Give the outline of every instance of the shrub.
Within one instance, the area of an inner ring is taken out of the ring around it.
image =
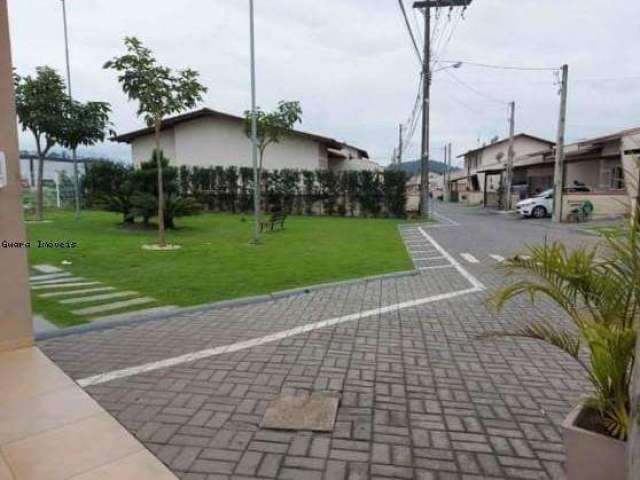
[[[547,297],[564,310],[576,328],[570,330],[562,328],[548,319],[541,319],[514,331],[489,334],[494,335],[526,337],[544,341],[566,352],[583,367],[593,387],[593,393],[587,398],[585,405],[600,427],[612,436],[622,440],[627,438],[630,427],[630,383],[635,360],[636,331],[640,317],[640,243],[639,239],[640,215],[636,215],[634,223],[625,236],[617,236],[615,232],[606,236],[604,245],[593,248],[582,247],[569,252],[563,244],[557,242],[529,248],[529,258],[516,257],[508,261],[504,267],[510,276],[517,276],[510,285],[495,292],[489,302],[499,311],[507,301],[522,294],[527,295],[533,300],[539,295]],[[588,362],[582,358],[583,348],[589,353]]]
[[[135,189],[132,177],[133,169],[129,166],[104,160],[89,163],[87,171],[83,179],[82,188],[87,206],[103,209],[123,214],[123,223],[132,223],[134,219],[132,209],[132,198]]]

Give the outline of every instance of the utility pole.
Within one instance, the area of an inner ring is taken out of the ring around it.
[[[71,105],[73,102],[71,83],[70,60],[69,48],[68,29],[66,7],[66,1],[62,0],[63,25],[64,29],[65,51],[67,83],[69,102]],[[79,175],[76,149],[72,149],[72,156],[74,177],[75,219],[79,221],[80,215],[80,205],[79,182]]]
[[[505,196],[504,210],[509,211],[512,207],[512,196],[511,192],[512,186],[515,151],[514,150],[515,128],[515,102],[510,102],[510,125],[509,130],[510,134],[509,141],[506,174]]]
[[[251,64],[250,68],[251,74],[251,130],[252,152],[252,159],[254,174],[254,215],[255,219],[254,232],[254,244],[260,244],[260,181],[258,167],[258,139],[256,111],[256,94],[255,39],[254,8],[254,1],[250,0],[250,50]]]
[[[430,43],[431,29],[431,8],[448,7],[467,7],[473,0],[429,0],[427,1],[417,1],[413,3],[413,8],[424,10],[424,17],[425,21],[424,32],[424,39],[423,64],[422,72],[423,78],[423,116],[422,137],[421,160],[421,192],[420,213],[422,217],[429,218],[430,214],[429,207],[429,181],[430,167],[429,163],[430,151],[430,131],[429,127],[430,119],[430,96],[431,74],[430,66],[431,58],[431,47]]]
[[[397,159],[397,163],[400,164],[402,163],[403,147],[403,126],[401,123],[399,126],[399,142]]]
[[[452,160],[452,143],[448,143],[448,158],[447,173],[446,192],[446,196],[447,202],[451,202],[451,189],[450,191],[451,183]]]
[[[446,143],[444,146],[444,162],[443,185],[443,201],[446,202],[448,201],[447,187],[448,181],[447,177],[448,173],[448,146]]]
[[[566,125],[567,103],[568,77],[569,67],[565,63],[562,67],[561,97],[557,139],[556,146],[555,170],[554,175],[554,197],[553,222],[558,223],[562,222],[562,210],[564,182],[564,162],[565,154],[564,149]]]

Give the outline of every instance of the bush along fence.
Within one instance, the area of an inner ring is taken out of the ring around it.
[[[362,171],[298,170],[284,169],[271,171],[263,170],[261,176],[261,209],[266,212],[280,211],[298,215],[321,215],[401,218],[405,216],[407,173],[400,171],[386,171],[382,172]],[[167,193],[168,213],[174,213],[166,226],[171,226],[174,217],[195,213],[201,209],[214,212],[249,213],[253,211],[253,169],[244,167],[168,167],[168,161],[164,160],[163,174]],[[133,222],[136,217],[141,217],[146,224],[157,203],[153,200],[155,168],[152,161],[137,169],[109,162],[95,162],[90,168],[84,181],[85,193],[89,206],[120,212],[125,222]]]
[[[263,170],[261,176],[262,211],[283,211],[290,214],[307,215],[321,215],[389,217],[404,217],[406,200],[406,173],[397,171],[381,172],[362,171],[300,170],[283,169],[270,171]],[[184,166],[179,169],[181,195],[193,197],[211,211],[249,213],[253,207],[253,172],[252,168],[220,167],[205,168]]]

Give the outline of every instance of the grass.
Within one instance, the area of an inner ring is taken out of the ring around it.
[[[619,237],[625,235],[625,233],[628,229],[628,225],[624,222],[619,222],[621,223],[603,225],[587,226],[580,229],[585,232],[592,235],[601,236],[611,235]]]
[[[28,224],[29,240],[65,241],[76,242],[78,248],[70,249],[32,247],[29,251],[30,264],[50,264],[60,266],[63,259],[72,263],[63,269],[88,280],[103,282],[120,290],[133,290],[158,300],[157,304],[187,306],[268,293],[275,291],[327,282],[411,269],[411,263],[397,229],[399,220],[321,217],[288,217],[285,231],[263,235],[262,245],[256,246],[249,244],[253,226],[250,217],[225,214],[208,214],[180,219],[178,230],[168,232],[167,242],[182,245],[182,250],[166,252],[143,251],[140,246],[157,241],[155,231],[128,230],[118,226],[119,216],[109,212],[86,211],[76,223],[72,212],[50,212],[47,216],[53,223]],[[34,310],[60,326],[76,325],[87,320],[71,314],[70,309],[51,299],[43,299],[33,295]]]

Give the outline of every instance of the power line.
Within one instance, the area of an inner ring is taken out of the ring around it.
[[[503,105],[508,103],[508,102],[498,99],[486,94],[483,92],[468,84],[460,79],[449,70],[444,70],[447,74],[451,76],[454,81],[475,93],[480,96],[494,103]]]
[[[399,5],[405,22],[406,27],[410,36],[414,49],[420,63],[422,63],[422,56],[412,29],[410,23],[406,10],[403,0],[398,0]]]
[[[418,90],[412,111],[411,115],[406,123],[405,136],[403,143],[405,147],[403,151],[407,149],[415,133],[417,126],[419,118],[422,112],[422,84],[423,78],[420,74],[418,85]]]
[[[455,32],[461,22],[464,18],[464,9],[456,18],[452,24],[449,35],[443,45],[439,45],[436,53],[435,54],[438,60],[444,53],[448,47]]]
[[[510,66],[501,65],[489,64],[474,62],[461,61],[445,60],[440,60],[441,63],[448,63],[455,64],[459,63],[465,65],[488,68],[507,70],[535,71],[559,71],[561,67],[532,67]]]

